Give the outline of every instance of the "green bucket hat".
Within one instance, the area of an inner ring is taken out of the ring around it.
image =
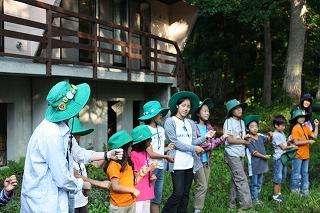
[[[109,145],[111,149],[117,149],[128,143],[132,142],[133,139],[132,138],[128,132],[124,130],[122,130],[117,132],[110,137],[108,141],[108,145]]]
[[[154,135],[158,133],[152,134],[151,132],[147,125],[141,125],[134,128],[131,133],[133,140],[133,145],[137,144],[141,142],[151,138]]]
[[[244,120],[245,125],[247,128],[249,124],[254,121],[258,123],[260,122],[261,116],[259,115],[249,115],[245,116],[243,120]]]
[[[150,101],[146,103],[145,103],[143,107],[143,116],[137,119],[141,121],[148,120],[156,116],[160,113],[161,113],[163,117],[166,116],[169,110],[169,108],[162,108],[162,107],[159,101]]]
[[[310,120],[310,114],[305,112],[304,110],[298,109],[296,110],[292,113],[291,118],[289,121],[290,123],[294,123],[297,118],[300,117],[304,116],[306,120]]]
[[[281,155],[280,159],[284,166],[285,164],[286,166],[287,161],[290,160],[295,157],[298,150],[297,148],[293,148],[287,151]]]
[[[237,100],[236,99],[232,99],[230,100],[226,103],[227,115],[228,117],[233,110],[234,109],[238,107],[241,107],[244,111],[247,107],[247,103],[241,103]]]
[[[78,114],[88,101],[90,94],[90,88],[88,84],[84,83],[77,85],[73,85],[65,81],[61,81],[52,87],[48,94],[46,99],[48,103],[47,111],[45,117],[48,121],[53,122],[60,122],[71,118]]]
[[[70,119],[69,120],[68,125],[71,131],[72,136],[73,135],[77,135],[84,136],[89,134],[95,130],[92,128],[83,128],[83,127],[79,119],[80,118],[74,117]]]
[[[169,107],[172,114],[175,114],[177,109],[176,106],[177,103],[180,99],[185,98],[189,98],[191,101],[191,113],[194,114],[198,108],[199,104],[199,98],[195,93],[187,91],[176,92],[170,99],[169,102]]]

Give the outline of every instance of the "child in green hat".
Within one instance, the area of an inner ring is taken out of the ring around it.
[[[224,132],[229,134],[225,141],[225,161],[229,168],[232,180],[231,181],[231,187],[229,204],[229,208],[233,209],[237,208],[237,198],[239,198],[240,209],[247,209],[251,208],[252,204],[248,182],[247,177],[244,170],[244,166],[245,146],[249,145],[249,141],[245,139],[246,130],[244,122],[242,119],[243,110],[247,107],[247,103],[240,103],[237,99],[233,99],[226,102],[227,114],[227,118],[224,123]]]
[[[136,197],[139,197],[140,192],[135,186],[135,177],[133,169],[133,163],[130,157],[131,147],[133,139],[126,130],[122,130],[110,136],[108,143],[109,149],[113,150],[119,148],[123,149],[123,155],[122,159],[118,160],[110,160],[105,164],[104,170],[108,178],[111,182],[110,197],[110,201],[109,212],[116,212],[135,213],[135,207]]]
[[[195,189],[194,204],[194,209],[195,209],[194,213],[200,213],[204,206],[205,199],[207,191],[209,180],[210,175],[211,159],[211,153],[213,149],[218,147],[223,144],[225,139],[229,134],[225,134],[220,137],[208,139],[205,144],[200,145],[205,151],[200,154],[200,159],[202,163],[203,167],[196,172],[194,177],[196,185]],[[210,112],[209,110],[214,106],[211,99],[208,98],[203,101],[199,101],[199,106],[193,117],[196,124],[197,130],[197,137],[205,136],[207,132],[211,130],[215,132],[212,126],[209,122]]]
[[[281,158],[281,157],[286,151],[297,147],[294,145],[288,144],[288,142],[284,133],[284,130],[286,126],[286,120],[284,116],[282,115],[278,115],[274,117],[273,122],[274,131],[272,134],[272,145],[274,150],[273,159],[274,159],[273,164],[273,178],[272,180],[274,187],[273,197],[272,195],[273,200],[279,203],[283,203],[283,198],[281,192],[281,186],[284,181],[285,181],[287,173],[287,169],[286,165],[282,163]]]
[[[77,85],[73,85],[66,81],[61,81],[52,87],[47,96],[48,107],[45,115],[45,119],[39,124],[33,133],[29,141],[26,154],[24,171],[21,194],[21,212],[41,212],[49,209],[53,212],[74,212],[74,194],[83,189],[90,189],[92,185],[88,182],[84,182],[82,179],[74,177],[72,161],[75,157],[78,162],[82,161],[87,162],[109,158],[117,159],[122,157],[122,152],[111,151],[106,153],[102,152],[94,152],[80,148],[76,142],[72,142],[72,138],[70,135],[70,130],[67,124],[69,119],[77,115],[86,104],[90,95],[90,89],[89,85],[85,83]]]
[[[269,170],[267,161],[271,156],[266,154],[265,143],[268,142],[271,137],[268,137],[258,133],[260,119],[260,115],[247,115],[244,119],[245,124],[248,134],[246,137],[249,141],[250,145],[247,145],[248,163],[249,163],[248,170],[249,168],[250,185],[250,189],[252,201],[257,204],[261,204],[259,197],[261,189],[263,182],[263,174]]]
[[[309,194],[309,176],[308,171],[309,165],[310,151],[310,147],[315,141],[309,138],[317,139],[318,135],[318,128],[319,122],[316,118],[314,121],[315,129],[313,133],[310,128],[305,124],[306,116],[310,115],[303,110],[299,109],[292,113],[290,122],[293,126],[291,133],[293,142],[297,147],[298,145],[298,150],[296,156],[292,160],[291,190],[293,192],[300,193],[304,196]]]
[[[187,212],[189,197],[189,193],[195,173],[203,166],[198,155],[205,150],[200,145],[206,142],[206,139],[214,137],[214,131],[211,130],[206,133],[205,136],[197,137],[197,128],[194,123],[189,117],[189,113],[195,113],[199,105],[199,97],[194,93],[186,91],[181,91],[173,95],[169,101],[169,106],[171,113],[171,117],[167,118],[164,125],[166,137],[169,140],[174,143],[175,148],[172,152],[175,159],[174,162],[169,164],[169,171],[171,172],[173,188],[173,192],[168,199],[162,211],[166,213],[175,212]]]
[[[137,182],[135,187],[142,193],[137,197],[136,202],[136,212],[146,212],[146,213],[150,212],[150,202],[154,197],[154,185],[153,181],[156,181],[156,176],[151,173],[157,166],[157,161],[152,161],[147,149],[150,146],[153,135],[147,125],[140,125],[133,129],[131,133],[133,140],[133,144],[131,154],[130,156],[134,166],[134,170],[138,182]]]
[[[73,160],[73,162],[75,173],[75,177],[80,178],[92,184],[93,185],[100,187],[100,188],[109,189],[110,185],[110,181],[99,181],[88,178],[87,177],[87,173],[86,168],[84,162],[77,162]],[[89,134],[93,132],[95,130],[91,128],[87,129],[83,128],[79,118],[75,117],[74,117],[69,120],[68,125],[70,129],[72,135],[76,141],[79,146],[80,144],[81,136],[84,136]],[[87,208],[88,201],[88,197],[84,195],[82,191],[79,191],[75,196],[75,213],[81,212],[84,213],[88,212],[88,206]]]
[[[143,115],[137,120],[143,121],[148,127],[152,134],[153,134],[150,146],[147,147],[147,151],[152,159],[156,159],[157,163],[157,168],[153,172],[156,178],[154,185],[154,199],[151,200],[151,213],[157,213],[161,210],[158,209],[162,199],[163,186],[164,182],[164,170],[165,160],[168,160],[169,162],[173,162],[173,157],[165,154],[168,151],[174,149],[173,144],[168,145],[170,146],[165,147],[165,132],[163,127],[161,126],[162,118],[165,117],[169,110],[168,108],[163,108],[159,101],[152,100],[144,104],[143,109]]]

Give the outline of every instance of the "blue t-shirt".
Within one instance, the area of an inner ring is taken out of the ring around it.
[[[264,155],[266,155],[266,151],[265,148],[264,143],[267,142],[267,137],[263,136],[264,135],[259,135],[257,140],[250,138],[250,144],[247,146],[251,154],[251,162],[252,174],[255,175],[262,174],[268,171],[269,169],[267,160],[257,157],[253,156],[252,154],[257,151],[258,152]]]
[[[207,126],[202,124],[197,124],[198,130],[199,128],[200,136],[205,136],[207,132]],[[202,152],[201,157],[202,164],[203,163],[208,163],[208,156],[207,152]]]

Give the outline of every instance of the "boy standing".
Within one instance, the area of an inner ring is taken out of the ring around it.
[[[286,165],[282,163],[281,159],[281,155],[285,153],[287,149],[296,148],[296,146],[294,145],[287,145],[287,142],[286,137],[283,131],[284,131],[286,124],[286,120],[284,116],[280,115],[277,115],[273,120],[273,125],[275,129],[275,130],[272,135],[272,145],[274,150],[274,154],[273,156],[274,160],[273,179],[274,189],[273,200],[277,202],[283,202],[283,199],[281,195],[281,185],[284,181],[286,178],[287,170]]]

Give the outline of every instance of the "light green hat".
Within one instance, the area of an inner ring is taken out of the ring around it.
[[[48,94],[46,99],[48,103],[47,111],[45,117],[48,121],[53,122],[60,122],[71,118],[77,115],[85,105],[89,99],[90,93],[90,88],[88,84],[84,83],[80,84],[76,86],[71,84],[66,81],[61,81],[52,87]]]
[[[247,128],[249,124],[254,121],[258,123],[260,122],[261,116],[259,115],[249,115],[245,116],[243,120],[244,120],[245,125]]]
[[[151,138],[151,137],[156,134],[152,134],[150,130],[147,125],[141,125],[134,128],[131,133],[133,140],[133,145],[137,144],[141,142]]]
[[[132,142],[133,139],[132,138],[128,132],[124,130],[122,130],[117,132],[110,137],[108,141],[108,145],[110,146],[110,150],[113,149],[117,149],[128,143]]]
[[[291,118],[289,121],[290,123],[294,123],[295,120],[299,117],[305,116],[304,117],[307,119],[305,120],[310,120],[310,113],[306,113],[304,110],[298,109],[296,110],[292,113]]]
[[[195,93],[187,91],[176,92],[170,99],[169,102],[169,107],[172,114],[175,114],[177,109],[176,106],[177,103],[180,99],[185,98],[189,98],[191,101],[191,114],[194,114],[198,108],[199,104],[199,98]]]
[[[228,116],[230,116],[230,114],[233,110],[234,109],[238,107],[240,107],[244,110],[246,109],[247,105],[247,103],[241,103],[237,100],[236,99],[232,99],[230,100],[226,103],[227,115]]]
[[[298,148],[292,148],[281,155],[280,159],[284,166],[285,164],[286,166],[287,161],[290,160],[295,157],[298,150]]]
[[[161,113],[163,117],[166,116],[169,110],[169,108],[162,108],[162,107],[159,101],[150,101],[146,103],[145,103],[143,107],[143,116],[137,119],[141,121],[148,120],[156,116],[160,113]]]
[[[68,125],[71,131],[72,136],[73,135],[77,135],[84,136],[89,134],[95,130],[92,128],[86,128],[88,129],[83,128],[83,127],[79,119],[80,118],[74,117],[70,119],[69,120]]]

